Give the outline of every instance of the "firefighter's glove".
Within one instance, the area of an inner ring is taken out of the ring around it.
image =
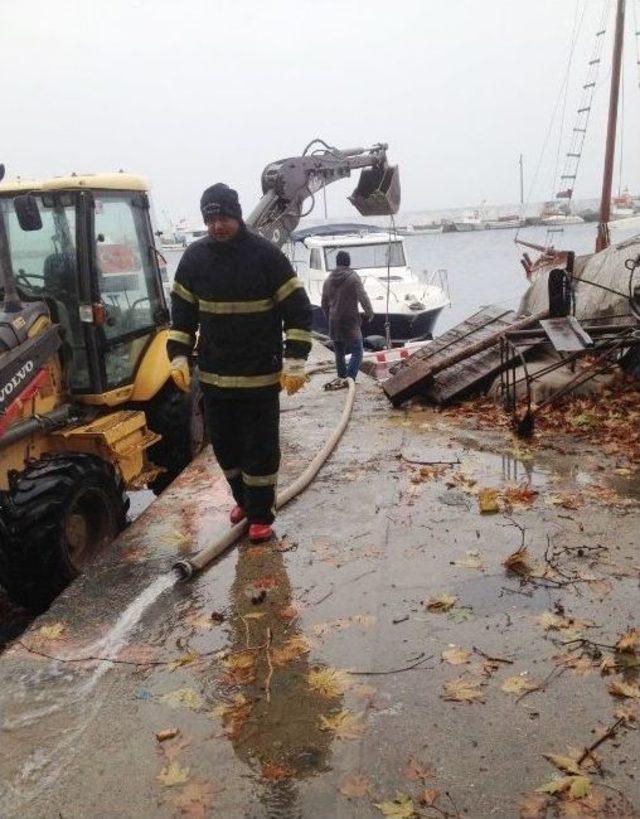
[[[305,373],[305,359],[284,358],[283,369],[280,378],[281,387],[286,391],[289,396],[299,391],[305,384],[307,380]]]
[[[186,356],[177,356],[172,359],[170,367],[170,373],[174,383],[181,391],[186,393],[190,392],[191,386],[191,379],[188,360]]]

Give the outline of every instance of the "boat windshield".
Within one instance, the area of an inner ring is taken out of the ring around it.
[[[399,241],[393,241],[388,243],[345,245],[324,248],[326,270],[332,270],[336,268],[336,257],[338,252],[345,251],[349,254],[351,260],[350,267],[356,269],[399,267],[406,266],[403,244]]]

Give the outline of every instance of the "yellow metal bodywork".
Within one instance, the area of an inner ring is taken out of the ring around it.
[[[35,434],[18,441],[0,451],[1,466],[0,471],[0,490],[8,491],[9,487],[9,474],[14,471],[19,472],[23,471],[28,461],[37,459],[50,450],[50,443],[46,435],[39,433]],[[55,356],[45,365],[49,375],[49,380],[31,400],[24,402],[14,423],[25,421],[37,415],[43,415],[52,411],[62,404],[64,391],[63,378],[59,357]]]
[[[120,172],[114,173],[106,173],[86,174],[55,177],[46,180],[24,179],[20,178],[3,180],[0,184],[0,195],[30,191],[45,191],[50,192],[84,189],[128,191],[127,190],[145,191],[149,190],[149,181],[142,176]]]
[[[79,452],[94,455],[113,464],[121,475],[129,489],[141,488],[163,471],[151,465],[146,456],[146,449],[160,440],[160,436],[147,428],[145,413],[137,410],[108,411],[125,403],[149,401],[159,392],[170,377],[170,363],[166,351],[169,329],[160,329],[148,344],[148,337],[133,341],[128,354],[134,361],[143,353],[133,383],[101,394],[74,396],[74,401],[92,406],[105,408],[106,412],[87,424],[68,426],[53,433],[39,431],[1,450],[0,490],[9,491],[9,474],[22,472],[29,461],[36,460],[49,453]],[[29,192],[47,192],[80,190],[147,191],[150,185],[143,176],[121,173],[99,173],[56,177],[44,180],[23,179],[5,180],[0,183],[0,196]],[[46,365],[49,372],[49,381],[34,398],[24,404],[15,423],[50,412],[68,401],[67,390],[59,356],[55,355]],[[28,335],[35,336],[51,323],[44,318],[35,322]]]
[[[101,406],[114,407],[130,401],[142,402],[152,399],[160,390],[170,377],[170,363],[166,349],[169,333],[166,328],[158,331],[149,344],[138,367],[133,383],[101,394],[92,394],[75,396],[78,402],[94,406]],[[139,351],[133,346],[129,354],[138,357]]]
[[[161,470],[151,466],[146,459],[145,450],[159,440],[161,436],[147,429],[144,411],[124,410],[102,416],[88,424],[64,428],[48,436],[52,452],[78,452],[95,455],[112,463],[121,474],[128,488],[140,488],[157,476]]]

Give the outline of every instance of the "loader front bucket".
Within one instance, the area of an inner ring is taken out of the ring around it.
[[[362,216],[379,216],[395,214],[399,210],[401,194],[398,165],[366,169],[362,171],[357,186],[349,199]]]

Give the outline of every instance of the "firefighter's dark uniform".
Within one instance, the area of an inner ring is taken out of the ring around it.
[[[177,270],[172,291],[172,327],[168,344],[168,358],[192,354],[199,326],[198,357],[199,376],[203,388],[208,428],[215,455],[231,487],[236,503],[245,509],[249,522],[269,524],[274,520],[276,488],[280,458],[279,439],[279,397],[283,352],[283,328],[285,333],[284,357],[306,359],[311,347],[311,309],[308,296],[285,255],[269,241],[252,233],[242,224],[234,239],[222,243],[206,236],[186,248]]]

